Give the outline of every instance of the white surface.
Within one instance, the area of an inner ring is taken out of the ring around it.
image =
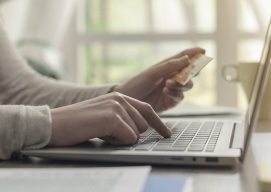
[[[271,133],[258,133],[253,135],[253,137],[252,144],[258,170],[258,177],[259,183],[262,188],[262,191],[271,191],[271,141]]]
[[[270,161],[270,165],[271,163],[271,141],[270,143],[271,137],[271,133],[257,133],[253,135],[252,143],[253,149],[254,154],[257,162],[264,161]]]
[[[145,180],[150,172],[151,168],[147,166],[143,167],[126,167],[104,168],[82,168],[76,169],[72,168],[64,169],[57,168],[43,169],[2,169],[0,172],[0,181],[1,191],[10,192],[20,191],[35,192],[59,192],[57,191],[74,192],[76,191],[85,192],[141,192],[145,184]]]
[[[187,105],[181,105],[171,109],[167,111],[162,113],[161,116],[175,116],[173,117],[182,116],[198,116],[217,115],[236,115],[240,114],[240,110],[239,112],[237,109],[229,107],[219,106],[206,107],[195,105],[185,104]]]

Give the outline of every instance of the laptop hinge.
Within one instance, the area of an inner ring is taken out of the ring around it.
[[[244,124],[242,123],[235,123],[234,126],[231,138],[230,147],[230,148],[237,149],[241,149],[242,151],[244,144]]]

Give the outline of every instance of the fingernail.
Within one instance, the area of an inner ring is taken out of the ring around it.
[[[189,59],[189,56],[188,55],[184,55],[185,58]]]
[[[191,61],[188,55],[184,55],[183,58],[187,59],[188,63],[191,64]]]

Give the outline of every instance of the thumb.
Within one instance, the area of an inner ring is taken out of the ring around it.
[[[186,55],[179,58],[170,59],[170,60],[163,62],[151,68],[150,72],[152,73],[150,75],[154,78],[167,78],[171,76],[175,73],[177,73],[183,69],[190,64],[190,60],[188,56]]]

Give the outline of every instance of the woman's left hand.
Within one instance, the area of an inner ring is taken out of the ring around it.
[[[141,73],[132,78],[123,84],[116,86],[113,91],[119,92],[152,105],[152,106],[156,112],[161,112],[177,105],[184,97],[183,93],[188,90],[192,88],[193,84],[191,81],[187,84],[183,86],[176,82],[173,78],[177,73],[186,67],[189,63],[189,59],[198,54],[204,54],[206,50],[199,48],[191,48],[193,49],[188,49],[176,55],[158,63],[159,64],[154,65]]]

